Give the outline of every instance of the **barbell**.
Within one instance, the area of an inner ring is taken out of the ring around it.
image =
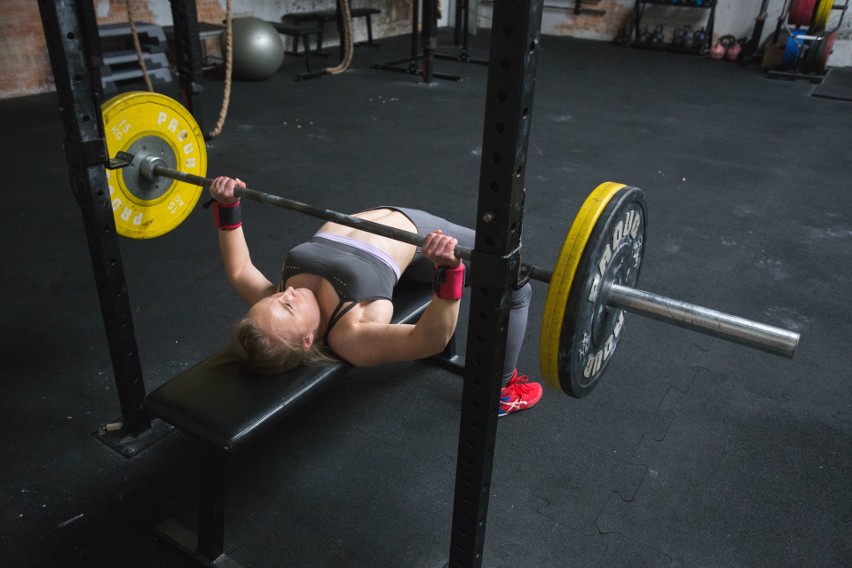
[[[589,393],[601,379],[625,330],[626,311],[792,359],[800,334],[644,291],[636,287],[644,254],[647,206],[641,189],[608,181],[595,188],[582,205],[569,230],[553,270],[522,263],[518,277],[549,283],[541,325],[539,355],[542,377],[547,385],[579,399]],[[118,233],[136,239],[156,237],[174,229],[192,211],[203,189],[214,181],[206,176],[206,151],[203,136],[190,113],[179,102],[157,93],[129,92],[107,101],[102,107],[109,156],[114,156],[107,169],[108,185]],[[247,200],[272,205],[421,247],[424,239],[420,235],[261,191],[238,187],[234,194]],[[455,256],[469,260],[473,251],[458,245]]]

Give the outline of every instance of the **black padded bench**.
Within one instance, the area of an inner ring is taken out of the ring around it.
[[[323,29],[326,23],[337,21],[337,10],[333,9],[320,10],[292,13],[282,16],[282,22],[288,22],[298,26],[306,22],[320,29],[317,44],[317,54],[322,53],[322,49]],[[374,41],[372,27],[372,16],[382,13],[380,9],[363,7],[361,8],[351,8],[350,13],[353,21],[357,18],[365,18],[367,31],[368,41],[357,44],[358,45],[379,46]]]
[[[198,529],[196,533],[171,518],[158,527],[157,534],[203,566],[240,566],[224,553],[224,511],[226,488],[225,478],[228,456],[270,429],[295,410],[331,386],[353,367],[345,363],[322,368],[300,367],[278,376],[258,377],[245,374],[230,349],[226,348],[162,385],[147,396],[144,405],[151,414],[199,439],[202,443],[202,456],[200,463]],[[403,281],[395,288],[393,323],[415,323],[432,299],[431,286]],[[463,368],[460,357],[455,355],[455,337],[437,361],[460,373]]]
[[[314,26],[303,26],[299,24],[290,24],[283,22],[268,21],[268,23],[274,27],[279,34],[294,38],[294,49],[286,53],[293,55],[298,55],[299,41],[301,38],[303,46],[303,52],[307,73],[312,73],[311,51],[309,39],[312,36],[317,36],[318,51],[321,47],[322,29]]]

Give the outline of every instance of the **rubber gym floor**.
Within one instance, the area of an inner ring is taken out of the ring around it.
[[[609,179],[643,188],[648,201],[648,232],[640,288],[802,333],[796,357],[788,360],[633,315],[602,384],[581,401],[549,389],[536,409],[499,420],[484,567],[640,566],[852,566],[852,389],[850,385],[852,194],[849,190],[852,120],[849,102],[811,97],[812,83],[770,79],[760,69],[691,56],[629,49],[602,42],[544,36],[541,43],[528,156],[523,237],[525,262],[552,267],[573,217],[592,188]],[[198,446],[190,436],[176,431],[129,461],[99,442],[92,432],[121,415],[80,212],[70,189],[56,94],[0,100],[4,202],[2,373],[2,558],[6,566],[183,567],[190,563],[154,537],[154,528],[168,516],[194,523]],[[359,370],[233,459],[229,480],[225,550],[246,566],[442,568],[448,557],[462,378],[427,362]],[[385,202],[429,209],[462,223],[475,223],[487,67],[439,59],[436,70],[464,77],[423,86],[416,76],[378,71],[368,65],[407,56],[409,37],[383,39],[381,49],[359,48],[350,72],[313,81],[293,81],[303,62],[294,56],[268,81],[234,84],[224,132],[208,144],[208,175],[238,175],[252,187],[348,213]],[[228,324],[243,312],[222,274],[210,212],[199,207],[175,231],[150,241],[122,239],[121,248],[148,392],[225,345]],[[317,220],[251,203],[243,209],[253,260],[269,275],[276,275],[284,251],[312,232]],[[536,378],[538,371],[537,336],[547,288],[537,282],[521,370]],[[223,81],[214,73],[206,77],[203,110],[208,130],[218,114]],[[472,55],[487,55],[487,38],[478,36]],[[463,311],[459,332],[462,349],[468,322]],[[176,97],[176,83],[157,88]],[[442,35],[441,51],[455,52]]]

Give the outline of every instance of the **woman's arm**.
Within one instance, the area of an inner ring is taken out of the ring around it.
[[[274,293],[277,288],[253,265],[242,227],[237,228],[226,230],[219,230],[219,247],[227,279],[239,296],[250,306],[259,300]],[[210,187],[210,193],[219,203],[228,205],[240,201],[233,193],[235,185],[246,187],[244,182],[225,177],[217,177]]]
[[[459,312],[460,298],[444,299],[435,296],[416,324],[385,324],[370,322],[357,323],[347,326],[335,335],[332,349],[341,357],[356,366],[373,366],[385,363],[421,359],[438,354],[445,348],[455,332]],[[460,264],[460,260],[454,256],[453,252],[457,243],[456,239],[437,232],[426,236],[422,249],[423,254],[437,265],[454,268]]]

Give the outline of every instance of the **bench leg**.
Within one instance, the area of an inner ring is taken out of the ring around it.
[[[224,551],[224,511],[225,499],[227,454],[215,448],[209,447],[204,450],[201,463],[198,528],[198,551],[202,556],[212,559],[218,558]]]
[[[365,45],[376,47],[380,47],[379,44],[374,42],[373,33],[372,28],[371,15],[366,15],[367,32],[368,40]]]
[[[358,42],[356,45],[358,47],[362,47],[366,46],[379,48],[381,47],[379,43],[374,42],[371,19],[371,14],[358,17],[364,17],[366,20],[367,41]]]
[[[308,73],[312,73],[312,67],[310,55],[310,49],[309,36],[304,34],[303,39],[304,54],[306,69]]]
[[[457,353],[456,344],[456,336],[454,334],[450,341],[441,353],[433,357],[432,358],[441,366],[459,375],[463,375],[465,367],[465,360],[464,356]]]
[[[224,552],[224,512],[226,480],[227,455],[216,447],[205,445],[202,451],[200,473],[198,523],[198,532],[194,533],[176,520],[168,519],[157,528],[157,535],[182,552],[200,566],[213,567],[242,568],[240,564],[228,557]]]
[[[323,55],[322,48],[323,50],[323,22],[318,23],[319,32],[317,36],[317,46],[316,53],[319,55]]]

